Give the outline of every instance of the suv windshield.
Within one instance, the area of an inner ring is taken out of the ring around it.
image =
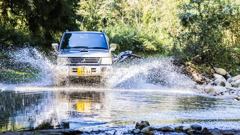
[[[104,34],[100,33],[99,34],[97,33],[66,33],[63,39],[61,49],[81,48],[94,49],[108,49],[106,40],[105,39]]]

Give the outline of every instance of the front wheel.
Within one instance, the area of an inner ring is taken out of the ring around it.
[[[65,79],[63,78],[55,77],[53,80],[53,85],[56,86],[61,86],[65,84]]]

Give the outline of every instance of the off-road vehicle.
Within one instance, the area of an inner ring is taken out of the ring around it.
[[[112,69],[112,63],[113,63],[112,59],[111,52],[115,50],[117,46],[113,43],[109,45],[109,38],[105,35],[103,31],[99,32],[79,31],[67,31],[63,33],[63,35],[60,44],[56,43],[52,43],[52,47],[58,52],[57,59],[57,64],[53,81],[55,85],[61,85],[61,83],[67,79],[72,78],[85,78],[85,77],[105,79],[111,75]]]

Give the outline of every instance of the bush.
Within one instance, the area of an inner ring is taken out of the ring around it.
[[[44,34],[40,34],[37,36],[36,36],[31,32],[28,30],[17,29],[11,26],[3,25],[0,24],[0,32],[1,30],[0,37],[0,52],[3,53],[4,53],[4,51],[14,50],[18,50],[20,48],[28,47],[33,46],[31,47],[36,47],[40,50],[45,52],[48,54],[50,53],[51,47],[51,43],[56,42],[59,40],[60,36],[56,36],[58,35],[56,34],[53,40],[46,40],[46,37],[45,39]],[[41,31],[40,33],[42,33]]]
[[[117,49],[116,49],[115,53],[119,53],[123,51],[130,50],[131,50],[135,53],[144,53],[148,54],[159,53],[163,54],[165,51],[165,50],[162,44],[154,35],[150,35],[148,34],[144,31],[140,31],[137,29],[131,26],[127,25],[120,25],[116,26],[110,26],[105,29],[105,32],[108,37],[109,37],[110,43],[117,43],[118,45]]]
[[[233,24],[234,20],[239,13],[239,7],[230,6],[232,4],[224,1],[214,0],[212,1],[190,1],[190,3],[182,6],[184,10],[179,16],[181,20],[181,25],[186,28],[176,37],[175,42],[175,48],[173,49],[175,52],[183,62],[190,61],[194,64],[200,65],[211,66],[215,66],[224,68],[233,73],[237,70],[239,64],[237,54],[233,52],[231,48],[235,46],[234,41],[230,43],[229,41],[232,41],[231,37],[228,36],[230,32],[234,38],[239,36],[234,35],[231,29],[234,27],[239,30],[238,26]]]

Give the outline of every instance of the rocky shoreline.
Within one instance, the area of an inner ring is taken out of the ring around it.
[[[208,80],[200,89],[201,90],[207,94],[211,96],[215,96],[224,98],[225,99],[232,99],[236,101],[240,101],[240,97],[239,93],[240,89],[240,75],[235,76],[233,77],[225,70],[221,68],[217,68],[213,67],[214,71],[213,78]]]
[[[200,71],[199,72],[194,69],[193,65],[190,64],[180,65],[176,62],[173,61],[174,64],[178,66],[181,70],[181,73],[184,74],[192,79],[196,84],[195,89],[201,94],[218,97],[226,99],[232,99],[230,100],[240,101],[240,75],[237,75],[233,77],[224,69],[222,68],[212,67],[211,71],[208,72],[210,73],[207,73]]]
[[[0,135],[88,135],[86,134],[95,135],[95,134],[102,135],[240,135],[240,129],[224,130],[215,128],[215,129],[202,128],[202,126],[195,124],[187,126],[178,126],[174,127],[166,126],[158,128],[151,126],[150,125],[148,121],[141,121],[140,123],[136,123],[135,128],[131,129],[130,129],[123,127],[109,127],[101,129],[96,128],[91,130],[87,130],[75,129],[77,130],[69,129],[55,129],[43,130],[23,131],[8,131],[0,133]]]

